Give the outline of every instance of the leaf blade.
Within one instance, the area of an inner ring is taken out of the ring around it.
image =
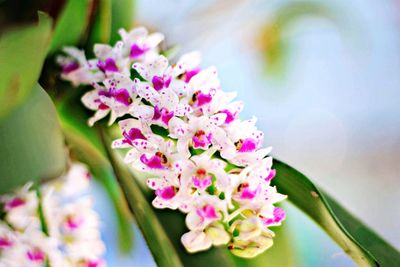
[[[24,184],[29,181],[39,181],[56,177],[62,174],[65,169],[67,162],[63,137],[55,108],[49,97],[39,85],[36,85],[25,104],[14,110],[0,123],[0,194],[6,193]]]
[[[39,23],[36,25],[30,25],[23,28],[10,30],[4,33],[0,39],[0,119],[4,117],[27,98],[30,94],[36,83],[40,74],[50,42],[51,32],[51,18],[42,13],[39,13]]]
[[[111,42],[116,42],[120,37],[118,34],[118,30],[121,28],[128,30],[133,26],[134,15],[135,1],[136,0],[112,0],[112,6],[111,10],[112,10],[111,33]]]
[[[343,208],[331,197],[316,186],[303,174],[279,160],[274,160],[274,167],[277,171],[277,176],[273,181],[281,193],[288,195],[288,199],[296,206],[304,212],[323,228],[324,231],[343,248],[345,252],[351,256],[355,262],[361,266],[400,266],[400,255],[398,251]]]
[[[68,45],[77,45],[82,38],[85,33],[86,29],[89,25],[89,17],[90,13],[89,10],[91,7],[91,1],[87,0],[68,0],[63,9],[61,14],[58,19],[55,27],[52,40],[49,51],[50,54],[58,50],[62,47]]]
[[[100,43],[109,43],[110,41],[111,30],[112,16],[112,5],[111,0],[99,0],[98,5],[89,38],[89,42],[87,43],[87,47],[93,47],[93,44]]]

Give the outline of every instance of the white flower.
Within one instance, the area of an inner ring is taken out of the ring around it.
[[[64,196],[69,197],[83,192],[89,188],[91,177],[90,173],[85,165],[81,163],[73,163],[70,167],[67,173],[59,178],[49,182],[49,185],[54,188],[56,192]]]
[[[183,244],[187,251],[192,253],[209,249],[212,245],[212,240],[209,238],[207,236],[203,231],[191,231],[182,235],[181,240],[182,244]]]
[[[209,187],[214,186],[220,190],[224,189],[227,182],[227,175],[224,169],[226,167],[226,163],[223,160],[212,158],[212,151],[207,151],[197,156],[194,156],[183,164],[182,179],[186,179],[190,180],[192,187],[198,190],[203,191]]]
[[[47,265],[61,267],[84,266],[106,266],[102,258],[105,248],[101,238],[99,228],[99,218],[92,208],[92,200],[87,196],[83,196],[77,191],[87,189],[89,174],[87,168],[82,164],[73,164],[68,172],[57,180],[49,182],[34,190],[29,183],[14,194],[2,197],[4,204],[5,222],[0,222],[0,266],[30,267],[35,266],[42,267]]]
[[[186,217],[186,224],[190,230],[203,230],[209,225],[214,222],[220,221],[226,213],[226,206],[218,197],[214,196],[206,195],[196,197],[191,204],[191,208],[189,212]]]
[[[222,147],[224,145],[224,141],[227,137],[225,131],[218,127],[219,123],[224,121],[224,115],[222,115],[222,118],[219,116],[208,117],[204,116],[198,117],[190,116],[188,119],[188,123],[186,123],[182,120],[178,118],[173,119],[169,125],[170,131],[170,136],[178,139],[177,144],[177,148],[179,152],[183,155],[189,155],[190,153],[189,149],[192,148],[197,149],[206,150],[212,146]]]
[[[87,84],[96,83],[102,81],[105,77],[104,73],[99,70],[97,66],[97,59],[88,61],[85,56],[84,52],[76,48],[72,47],[66,47],[62,50],[68,55],[66,57],[62,56],[58,57],[57,60],[58,64],[60,64],[62,68],[61,78],[68,80],[75,86],[82,84]]]
[[[4,253],[4,251],[7,251],[12,248],[15,244],[17,240],[17,238],[16,234],[6,223],[2,222],[0,222],[0,253]]]
[[[177,63],[172,66],[171,70],[171,74],[174,78],[171,82],[171,87],[174,92],[180,97],[187,96],[189,92],[189,88],[192,86],[190,82],[194,76],[196,76],[201,70],[200,66],[201,56],[199,52],[195,51],[195,52],[188,53],[181,56]]]
[[[173,141],[169,140],[166,141],[161,137],[157,135],[151,135],[147,140],[141,139],[137,139],[132,141],[132,145],[135,149],[131,149],[126,155],[125,158],[125,162],[131,164],[136,169],[146,172],[158,175],[163,174],[170,172],[174,170],[174,163],[180,156],[177,154],[175,145]]]
[[[29,227],[38,227],[40,224],[37,214],[38,208],[38,201],[37,197],[36,192],[31,190],[32,185],[33,184],[29,183],[17,191],[15,195],[7,195],[2,198],[4,204],[4,208],[6,212],[5,219],[12,227],[18,230],[22,231]]]
[[[161,33],[153,33],[149,35],[147,29],[143,27],[139,27],[127,32],[123,29],[119,30],[119,33],[123,41],[117,43],[117,46],[121,46],[123,50],[125,56],[128,56],[131,60],[140,61],[147,61],[152,59],[158,55],[158,50],[157,46],[163,41],[164,37]]]
[[[74,203],[69,203],[62,208],[57,215],[58,225],[59,229],[58,236],[61,240],[65,241],[63,246],[72,259],[93,258],[104,253],[105,248],[103,243],[100,238],[99,221],[97,214],[92,209],[92,200],[87,197],[86,198],[82,198],[78,201]]]
[[[150,178],[147,180],[147,184],[151,189],[155,191],[156,196],[152,203],[154,207],[162,209],[164,208],[175,209],[179,208],[183,210],[187,210],[188,208],[187,204],[183,204],[188,201],[189,201],[191,197],[189,193],[190,188],[190,184],[185,180],[180,178],[176,173],[172,172],[167,174],[161,178]],[[181,167],[179,163],[175,163],[174,167],[179,170]]]
[[[82,98],[82,101],[85,106],[90,109],[96,111],[95,115],[89,119],[89,125],[93,125],[97,121],[101,119],[110,113],[111,115],[109,122],[110,126],[117,118],[129,113],[133,105],[139,105],[138,100],[136,100],[136,94],[133,82],[127,77],[121,74],[115,74],[112,78],[108,78],[103,82],[104,86],[99,85],[95,83],[93,85],[95,89],[86,93]]]
[[[228,247],[232,253],[238,256],[247,258],[251,258],[256,256],[263,252],[267,249],[274,243],[272,238],[274,234],[270,231],[262,226],[262,224],[259,218],[253,216],[248,218],[244,220],[238,220],[233,223],[231,227],[231,231],[235,234],[233,240]]]
[[[108,77],[114,73],[121,73],[124,75],[129,76],[130,70],[130,62],[129,58],[125,57],[123,53],[124,53],[123,49],[121,45],[117,45],[113,47],[103,44],[95,44],[94,48],[94,52],[98,60],[95,66]]]
[[[209,226],[203,231],[198,230],[190,231],[184,234],[181,238],[181,240],[186,250],[191,253],[200,251],[205,250],[209,248],[213,245],[216,246],[223,245],[228,243],[230,239],[230,235],[226,232],[222,224],[218,223],[214,223]]]
[[[203,112],[209,116],[211,116],[214,114],[225,114],[225,121],[222,123],[225,125],[230,125],[232,122],[237,121],[239,115],[243,108],[243,103],[240,101],[236,101],[232,102],[235,97],[237,96],[237,92],[225,92],[221,90],[216,91],[216,92],[212,102],[210,104],[207,109],[203,109]]]

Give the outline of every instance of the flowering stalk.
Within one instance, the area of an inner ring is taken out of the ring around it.
[[[67,174],[42,186],[34,188],[30,182],[15,193],[0,197],[3,205],[3,216],[0,222],[0,266],[36,266],[67,267],[71,266],[86,267],[104,267],[105,263],[102,258],[105,248],[100,238],[98,215],[92,209],[92,199],[87,195],[83,194],[89,185],[90,174],[84,165],[76,163],[72,165]]]
[[[272,158],[268,155],[272,148],[262,148],[264,134],[255,128],[256,119],[240,120],[239,115],[243,107],[242,103],[234,100],[236,93],[222,91],[215,67],[204,68],[200,67],[200,55],[196,51],[184,55],[174,64],[170,65],[167,58],[161,55],[158,46],[164,36],[159,33],[148,34],[145,28],[136,28],[129,32],[120,29],[121,40],[113,46],[98,44],[94,46],[95,59],[87,60],[83,52],[70,46],[64,49],[67,56],[59,56],[58,61],[62,68],[62,78],[70,81],[75,85],[90,85],[94,88],[82,97],[83,105],[96,112],[89,120],[89,126],[110,114],[110,126],[117,120],[121,131],[121,138],[112,143],[112,148],[129,148],[124,161],[136,169],[154,175],[147,182],[148,187],[155,191],[155,197],[152,203],[155,208],[177,209],[186,214],[186,224],[189,230],[180,238],[187,251],[194,252],[208,249],[213,245],[227,245],[233,254],[243,257],[254,257],[271,247],[274,234],[269,228],[281,224],[285,217],[285,212],[274,204],[286,198],[270,184],[276,173],[272,166]]]

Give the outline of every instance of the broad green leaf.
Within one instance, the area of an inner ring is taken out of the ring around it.
[[[121,28],[125,28],[127,30],[131,30],[129,29],[133,26],[134,16],[135,0],[112,0],[112,11],[111,42],[113,43],[119,40],[118,30]]]
[[[173,246],[153,210],[151,206],[147,201],[139,186],[126,166],[118,160],[117,156],[111,149],[110,142],[107,141],[103,128],[99,130],[102,132],[104,146],[107,151],[108,156],[113,167],[115,175],[119,182],[127,200],[130,208],[139,227],[147,243],[157,265],[163,267],[176,267],[183,266]],[[173,222],[169,227],[174,227]]]
[[[5,119],[0,122],[0,194],[6,193],[24,184],[29,181],[41,181],[59,176],[65,169],[67,163],[65,146],[62,133],[55,108],[50,98],[40,86],[36,85],[29,96],[25,103],[7,115]]]
[[[293,168],[278,160],[274,160],[274,167],[277,171],[277,176],[273,181],[281,193],[288,195],[288,199],[318,224],[322,227],[325,232],[342,247],[345,252],[350,255],[357,264],[361,266],[380,266],[385,267],[400,266],[400,253],[388,243],[347,211],[328,195],[311,182],[307,177]]]
[[[120,189],[115,179],[112,167],[107,159],[101,142],[95,129],[88,126],[86,120],[85,110],[79,101],[80,98],[79,89],[67,87],[67,89],[72,91],[64,98],[57,105],[62,127],[66,137],[67,143],[73,154],[77,158],[88,165],[93,175],[103,185],[115,208],[116,215],[118,226],[118,233],[120,249],[124,252],[129,252],[133,245],[133,236],[131,224],[132,222],[130,212]]]
[[[52,53],[67,45],[77,45],[81,40],[86,32],[87,27],[89,26],[90,16],[90,10],[92,7],[94,1],[88,0],[67,0],[62,12],[56,22],[52,40],[50,48],[50,53]]]
[[[51,19],[46,15],[39,13],[40,19],[38,25],[31,25],[20,28],[11,29],[0,36],[0,119],[4,118],[7,113],[20,104],[30,95],[32,88],[34,88],[40,74],[50,41],[51,35]]]

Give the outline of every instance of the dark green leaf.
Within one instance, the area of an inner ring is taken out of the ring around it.
[[[51,33],[51,19],[46,15],[39,13],[40,19],[38,25],[31,25],[11,30],[3,34],[0,39],[0,119],[2,118],[15,107],[20,104],[30,95],[32,88],[34,88],[40,74],[50,41]]]
[[[50,49],[50,53],[52,53],[67,45],[77,45],[84,35],[89,24],[90,16],[90,10],[93,1],[87,0],[68,0],[64,8],[56,23]]]
[[[361,266],[381,266],[385,267],[400,266],[400,255],[398,251],[389,244],[347,211],[328,195],[312,183],[307,177],[291,167],[275,159],[274,167],[277,171],[277,177],[273,180],[279,191],[284,194],[288,195],[288,199],[296,206],[312,218],[315,222],[321,226],[326,233],[342,247],[344,251],[352,257],[355,262]]]
[[[96,16],[94,22],[92,29],[90,33],[90,40],[88,44],[88,47],[92,48],[92,45],[96,43],[110,43],[111,27],[112,16],[111,5],[111,0],[99,0],[99,2],[95,16]]]
[[[133,25],[134,14],[135,0],[112,0],[112,11],[111,42],[115,42],[115,41],[119,40],[118,30],[121,28],[125,28],[126,30],[130,30],[130,29]]]
[[[24,184],[29,181],[40,181],[61,175],[65,168],[67,162],[64,142],[56,111],[52,102],[49,97],[40,86],[36,85],[29,96],[28,100],[24,104],[10,113],[0,124],[0,194],[6,193]]]

